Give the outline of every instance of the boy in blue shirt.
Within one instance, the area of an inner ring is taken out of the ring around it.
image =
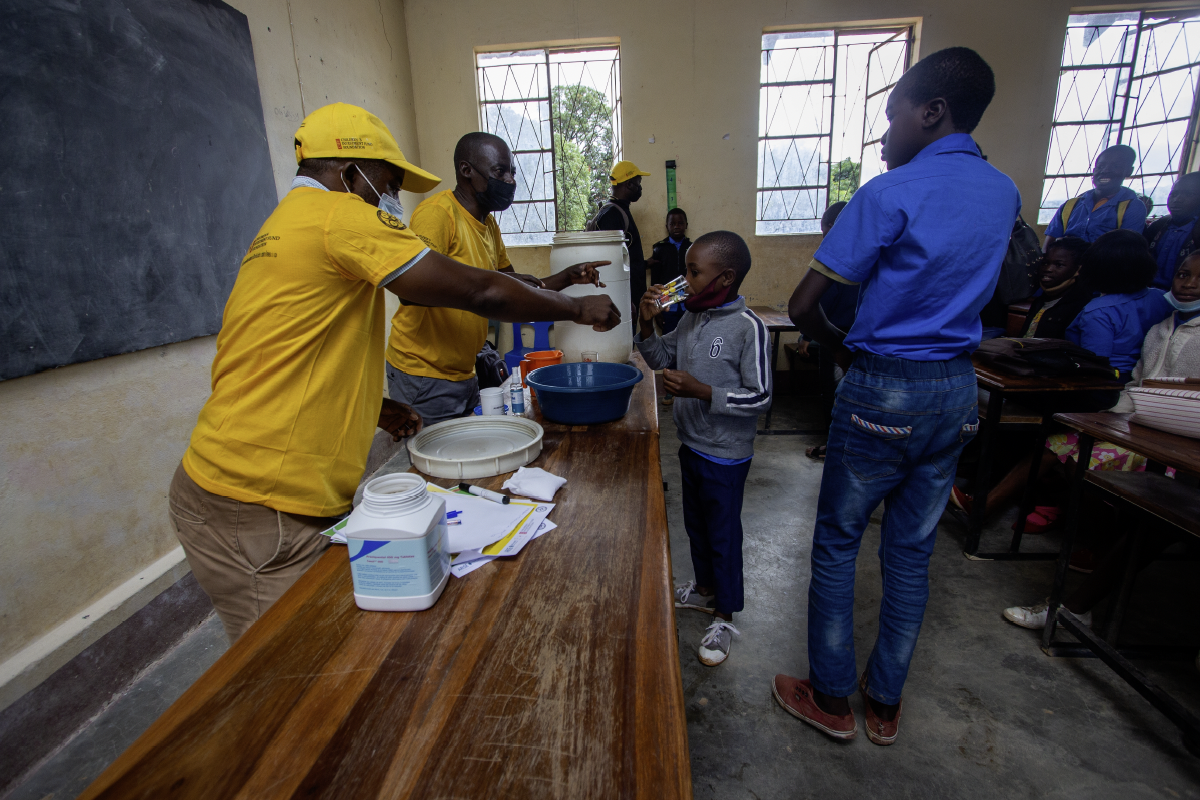
[[[978,346],[981,334],[980,312],[994,291],[1021,200],[1014,182],[984,161],[971,135],[996,90],[992,70],[974,51],[956,46],[927,56],[902,76],[887,101],[883,158],[889,170],[858,189],[821,245],[789,303],[789,315],[802,332],[830,348],[850,367],[837,392],[820,492],[812,548],[808,616],[809,679],[775,676],[773,695],[787,711],[837,739],[853,739],[858,729],[847,699],[857,688],[863,693],[868,736],[875,744],[892,744],[898,731],[902,691],[928,599],[928,568],[938,521],[946,504],[961,451],[978,430],[976,380],[969,354]],[[884,578],[878,637],[863,674],[856,682],[853,618],[855,563],[865,526],[881,501],[885,503],[879,554]],[[860,284],[859,312],[848,334],[830,325],[817,302],[831,282]]]
[[[1091,243],[1108,231],[1122,229],[1143,233],[1148,209],[1134,191],[1122,185],[1133,173],[1137,153],[1128,145],[1115,145],[1103,151],[1096,159],[1092,177],[1093,189],[1063,204],[1055,213],[1047,228],[1043,251],[1048,250],[1056,239],[1070,234]]]

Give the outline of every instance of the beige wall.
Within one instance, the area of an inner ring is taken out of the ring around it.
[[[63,368],[0,383],[0,575],[0,683],[13,678],[23,686],[52,669],[91,641],[72,628],[75,615],[178,547],[166,516],[166,490],[208,391],[214,337],[205,338]],[[367,106],[387,123],[410,158],[418,159],[403,5],[397,0],[291,0],[291,25],[287,0],[229,0],[248,17],[277,189],[285,193],[295,170],[293,135],[304,114],[328,102],[343,101]],[[13,699],[0,688],[0,707]],[[138,606],[125,603],[120,614],[132,613]],[[91,638],[115,624],[109,618]],[[410,210],[420,198],[405,197]],[[59,647],[54,636],[72,644]]]
[[[750,301],[783,308],[817,246],[817,236],[754,237],[760,36],[765,28],[900,18],[920,18],[919,54],[959,44],[977,49],[996,71],[998,92],[976,135],[992,163],[1015,179],[1024,199],[1027,219],[1035,219],[1068,4],[1062,0],[1012,0],[1002,3],[979,0],[739,0],[735,2],[615,0],[600,2],[529,0],[517,4],[470,0],[447,4],[438,0],[410,0],[406,3],[419,140],[426,167],[448,171],[455,140],[479,125],[473,67],[474,48],[618,37],[621,41],[624,156],[654,174],[644,180],[645,194],[633,210],[646,247],[663,236],[663,214],[666,208],[664,160],[678,161],[678,202],[689,212],[691,236],[722,227],[742,234],[750,243],[755,265],[743,288]],[[514,248],[510,254],[517,268],[545,265],[545,248]]]

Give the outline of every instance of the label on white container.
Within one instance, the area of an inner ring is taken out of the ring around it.
[[[435,589],[449,569],[450,556],[443,547],[446,525],[442,521],[423,538],[385,541],[350,539],[348,544],[353,583],[357,594],[395,598],[427,595]]]

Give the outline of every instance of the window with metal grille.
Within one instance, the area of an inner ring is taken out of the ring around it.
[[[516,161],[517,196],[511,208],[495,215],[506,245],[548,245],[558,230],[582,230],[609,194],[609,172],[620,156],[621,107],[619,47],[584,47],[477,53],[477,75],[482,129],[502,137],[510,146]]]
[[[819,231],[819,220],[830,203],[848,199],[860,184],[884,171],[879,142],[888,125],[884,110],[892,88],[908,66],[913,29],[903,27],[814,30],[763,34],[762,38],[756,229],[758,235],[810,233]]]
[[[1195,151],[1197,79],[1200,75],[1200,8],[1185,10],[1125,12],[1069,16],[1065,39],[1054,116],[1038,219],[1043,225],[1050,222],[1059,205],[1091,188],[1091,174],[1095,159],[1103,149],[1116,144],[1130,145],[1137,153],[1134,176],[1125,183],[1138,194],[1151,198],[1157,207],[1164,208],[1172,183],[1186,171]]]

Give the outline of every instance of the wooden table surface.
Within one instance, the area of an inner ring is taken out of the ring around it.
[[[1100,378],[1050,378],[1014,375],[985,364],[976,356],[972,356],[973,365],[980,386],[991,391],[999,390],[1006,394],[1014,393],[1086,391],[1122,389],[1125,384],[1116,380]]]
[[[786,310],[780,311],[768,306],[755,305],[748,308],[761,319],[768,330],[772,332],[797,330],[796,326],[790,319]]]
[[[1055,414],[1054,420],[1081,432],[1090,434],[1098,441],[1107,441],[1138,453],[1161,464],[1196,475],[1200,475],[1200,441],[1144,426],[1130,421],[1131,414],[1107,412],[1071,413]]]
[[[83,798],[432,798],[571,797],[686,798],[692,797],[683,694],[677,646],[652,373],[636,387],[632,410],[622,421],[592,426],[545,425],[543,452],[534,464],[567,478],[550,518],[561,527],[530,543],[517,557],[498,559],[460,579],[452,578],[434,608],[418,613],[366,613],[355,607],[346,551],[334,545],[301,580],[87,789]],[[477,482],[497,490],[507,475]]]

